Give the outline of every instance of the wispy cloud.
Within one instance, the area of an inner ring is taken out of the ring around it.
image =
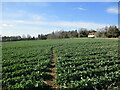
[[[29,15],[31,19],[36,20],[44,20],[46,18],[41,15],[33,14],[32,14],[30,15]]]
[[[13,27],[15,25],[9,24],[2,24],[2,27]]]
[[[18,18],[23,17],[23,13],[18,13],[20,12],[16,13],[9,13],[9,14],[7,13],[3,13],[3,17],[8,17],[8,14],[10,18],[11,17]]]
[[[120,13],[117,11],[119,11],[117,7],[110,7],[112,8],[108,8],[106,11],[109,13],[113,13],[116,14]]]
[[[83,8],[77,8],[78,10],[85,11],[87,9]]]
[[[8,21],[4,21],[4,23],[9,24],[14,24],[12,25],[16,24],[20,25],[18,24],[28,25],[32,25],[30,26],[37,25],[50,26],[56,27],[60,26],[58,27],[64,27],[77,28],[75,29],[80,28],[85,28],[94,29],[101,28],[105,26],[110,26],[107,24],[103,24],[91,22],[82,22],[78,21],[80,22],[65,21],[60,21],[52,22],[38,21],[31,21],[17,20],[9,20],[11,21],[7,20]]]
[[[29,3],[30,5],[40,7],[47,7],[51,6],[51,4],[47,2],[42,2],[38,3],[32,2],[34,3]]]
[[[4,19],[8,20],[7,19],[12,19],[13,20],[17,19],[17,20],[22,20],[22,19],[25,20],[26,19],[26,20],[33,20],[33,21],[44,21],[44,20],[48,20],[49,21],[49,20],[56,20],[60,18],[55,14],[54,15],[49,15],[47,13],[32,13],[32,12],[29,12],[24,10],[18,10],[16,12],[10,12],[10,13],[6,12],[3,11],[3,17],[4,17]],[[6,19],[6,18],[8,18]]]
[[[75,22],[63,21],[64,22],[59,22],[54,25],[67,27],[79,28],[83,28],[94,29],[101,28],[105,26],[106,26],[106,24],[102,24],[90,22]]]
[[[55,29],[53,28],[48,28],[50,29],[43,27],[35,27],[21,26],[23,27],[19,26],[15,26],[13,27],[9,27],[3,28],[2,32],[2,36],[5,36],[3,35],[8,36],[18,36],[18,35],[22,36],[24,33],[24,35],[31,34],[29,35],[37,37],[37,35],[43,33],[41,34],[45,34],[50,33]],[[46,32],[47,32],[48,33],[46,33]]]
[[[26,21],[22,20],[13,20],[15,21],[11,20],[12,22],[10,23],[14,22],[12,23],[24,23]],[[3,21],[9,23],[9,21],[5,20],[7,21]]]
[[[9,13],[5,12],[3,12],[3,17],[8,18],[10,18],[15,19],[16,18],[18,19],[21,18],[19,19],[24,18],[31,20],[45,20],[45,18],[43,14],[35,14],[22,10],[17,10],[19,11]]]
[[[111,26],[108,24],[103,24],[91,22],[86,22],[78,21],[80,22],[64,21],[58,21],[52,22],[40,21],[36,21],[30,20],[32,21],[22,20],[4,20],[3,23],[4,23],[3,25],[4,27],[2,29],[2,35],[9,35],[7,36],[14,35],[20,35],[25,34],[25,35],[29,34],[33,36],[36,36],[41,33],[43,34],[47,34],[52,32],[53,31],[58,31],[62,29],[66,30],[70,30],[83,28],[92,29],[97,29],[102,28],[106,26]]]

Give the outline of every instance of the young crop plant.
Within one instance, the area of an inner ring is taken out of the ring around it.
[[[108,89],[114,90],[115,87],[119,90],[120,84],[119,85],[120,79],[120,63],[118,49],[118,40],[100,39],[58,39],[56,40],[43,40],[29,41],[7,42],[3,42],[3,46],[2,51],[3,54],[2,59],[2,89],[4,90],[11,89],[9,90],[24,89],[22,90],[31,89],[36,89],[40,90],[45,89],[45,90],[54,89],[51,87],[56,87],[61,90],[67,89],[74,90],[110,90]],[[53,80],[53,76],[55,77]]]

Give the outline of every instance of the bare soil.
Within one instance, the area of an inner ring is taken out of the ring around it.
[[[52,90],[56,89],[57,88],[61,86],[55,84],[56,82],[57,73],[55,72],[57,71],[56,66],[56,61],[57,57],[54,50],[53,49],[52,47],[51,51],[52,49],[52,57],[50,63],[49,71],[51,71],[49,73],[52,77],[52,79],[48,80],[45,81],[46,84],[50,86]]]

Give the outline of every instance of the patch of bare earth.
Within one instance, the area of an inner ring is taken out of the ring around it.
[[[120,40],[120,38],[95,38],[98,39],[107,39],[116,40]]]
[[[49,70],[51,71],[49,73],[52,77],[52,79],[48,80],[45,81],[46,84],[50,86],[52,90],[53,90],[60,87],[59,85],[56,85],[56,79],[57,75],[56,70],[57,72],[56,65],[56,61],[57,57],[53,49],[51,49],[52,51],[52,58],[51,58]]]

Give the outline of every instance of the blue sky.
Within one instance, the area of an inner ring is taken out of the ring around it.
[[[37,35],[42,33],[45,34],[53,32],[51,31],[66,30],[73,30],[77,29],[78,30],[81,28],[94,29],[98,29],[102,28],[106,26],[113,25],[117,25],[118,23],[118,3],[116,2],[15,2],[4,2],[3,5],[2,12],[3,18],[3,22],[2,27],[3,25],[2,31],[2,35],[21,35],[25,34],[25,35],[29,34],[32,36],[37,36]]]

